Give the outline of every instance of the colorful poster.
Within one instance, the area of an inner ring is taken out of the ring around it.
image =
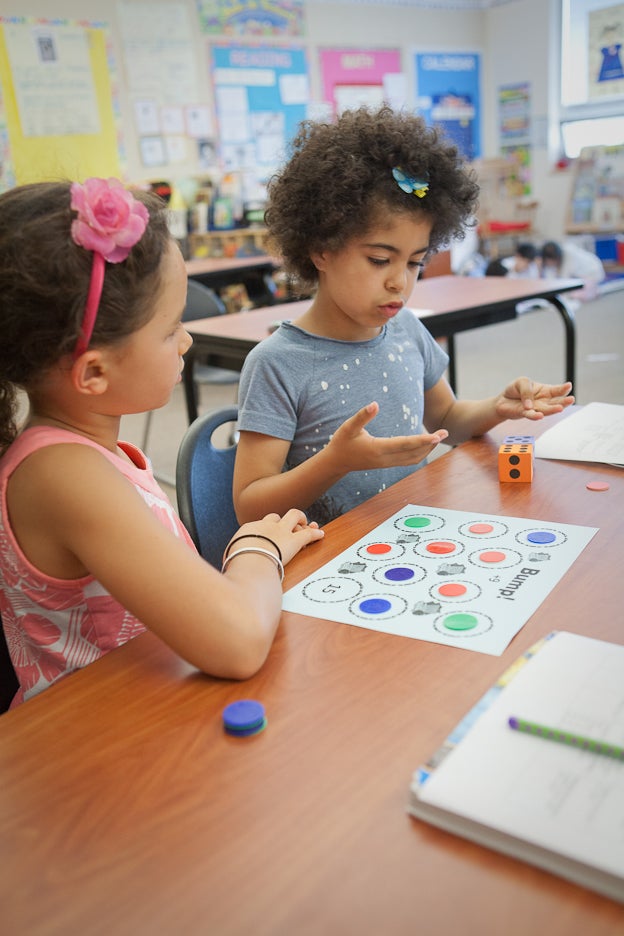
[[[0,193],[14,187],[16,183],[8,132],[6,113],[4,105],[4,99],[2,95],[2,89],[0,86]]]
[[[83,28],[68,23],[54,28],[26,23],[7,23],[4,27],[4,35],[23,137],[66,136],[83,134],[96,135],[101,134],[101,125],[98,112],[95,83],[89,51],[88,35]]]
[[[588,31],[588,79],[589,99],[624,95],[624,3],[602,9],[590,11],[588,15],[589,26]]]
[[[303,36],[305,31],[304,12],[304,0],[198,0],[197,4],[200,26],[203,33],[226,35],[238,37]]]
[[[527,82],[499,87],[499,134],[501,143],[510,142],[530,142],[530,86]]]
[[[125,172],[125,153],[121,133],[117,75],[110,36],[104,24],[81,21],[16,16],[0,18],[0,86],[2,90],[0,121],[0,191],[12,185],[63,177],[81,180],[88,176],[122,176]]]
[[[401,72],[401,52],[397,49],[351,49],[321,49],[319,53],[323,101],[331,105],[335,113],[362,105],[379,106],[385,101],[399,107],[405,102],[396,100],[396,78]]]
[[[519,144],[501,147],[501,153],[504,158],[515,165],[515,172],[513,177],[509,179],[508,184],[509,194],[513,197],[521,197],[525,195],[531,194],[531,147],[528,145]]]
[[[283,47],[237,46],[212,46],[213,78],[219,128],[220,154],[225,170],[251,170],[261,179],[266,179],[283,160],[288,142],[294,135],[301,121],[306,118],[309,99],[309,84],[306,54],[303,48]]]
[[[429,123],[441,127],[457,146],[464,157],[471,161],[481,156],[480,101],[480,55],[471,53],[430,53],[416,53],[415,62],[417,108]]]

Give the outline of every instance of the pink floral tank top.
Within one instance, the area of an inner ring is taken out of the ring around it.
[[[21,550],[11,528],[6,497],[8,480],[15,469],[28,455],[41,448],[62,443],[83,444],[96,449],[125,476],[164,525],[195,549],[191,539],[166,495],[160,488],[143,453],[130,443],[119,442],[119,447],[131,458],[132,464],[97,444],[70,431],[42,426],[26,429],[0,459],[0,612],[11,659],[20,684],[19,689],[11,704],[11,708],[40,692],[62,677],[102,656],[145,630],[144,626],[122,606],[91,576],[70,580],[56,579],[42,573],[30,563]]]

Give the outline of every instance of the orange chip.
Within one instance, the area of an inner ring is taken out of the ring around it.
[[[601,492],[609,490],[610,485],[606,482],[596,481],[591,481],[586,484],[586,488],[591,491]]]

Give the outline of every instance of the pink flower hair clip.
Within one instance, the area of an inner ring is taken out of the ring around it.
[[[77,217],[72,221],[71,236],[76,244],[93,252],[93,263],[88,294],[80,332],[74,352],[74,360],[87,350],[94,328],[102,292],[106,262],[119,263],[126,259],[132,247],[141,239],[149,220],[147,208],[140,202],[116,179],[89,178],[83,184],[75,183],[71,185],[71,209],[77,212]]]

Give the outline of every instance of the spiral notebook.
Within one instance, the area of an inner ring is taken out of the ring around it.
[[[521,657],[471,710],[433,757],[413,774],[407,811],[417,818],[534,865],[624,903],[624,762],[617,754],[610,756],[511,729],[509,719],[517,718],[564,730],[576,738],[600,739],[621,749],[624,745],[624,646],[566,632],[554,632]]]

